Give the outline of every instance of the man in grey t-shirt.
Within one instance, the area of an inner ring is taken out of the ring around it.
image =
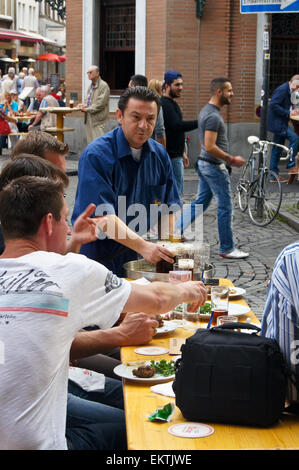
[[[242,252],[234,246],[232,227],[232,210],[231,189],[229,173],[226,165],[240,167],[244,165],[245,161],[241,156],[233,156],[228,153],[228,142],[227,135],[223,119],[220,113],[221,108],[225,105],[230,105],[233,94],[232,86],[229,79],[220,77],[212,80],[210,85],[211,97],[209,102],[201,111],[198,119],[198,123],[201,145],[201,152],[197,163],[199,179],[198,195],[196,200],[191,205],[184,213],[181,225],[182,232],[196,218],[196,205],[202,204],[204,212],[207,209],[214,195],[217,202],[218,231],[220,244],[219,255],[224,258],[238,259],[247,257],[248,253]]]

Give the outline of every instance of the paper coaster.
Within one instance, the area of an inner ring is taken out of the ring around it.
[[[168,427],[168,432],[173,435],[178,437],[189,438],[198,438],[207,437],[214,433],[214,428],[208,425],[203,424],[199,423],[188,422],[184,423],[181,423],[173,425],[169,428]]]
[[[158,355],[167,354],[169,351],[170,350],[165,348],[159,347],[143,347],[135,349],[135,353],[137,354],[144,355]]]

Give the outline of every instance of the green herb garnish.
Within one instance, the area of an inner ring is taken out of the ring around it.
[[[210,314],[211,312],[211,304],[207,302],[202,306],[200,308],[200,313],[203,314]]]
[[[168,362],[164,359],[160,361],[156,361],[152,360],[151,362],[151,366],[155,368],[156,372],[157,373],[167,377],[168,376],[173,375],[175,372],[175,362],[173,361]]]

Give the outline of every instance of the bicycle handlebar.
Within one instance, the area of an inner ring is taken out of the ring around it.
[[[263,151],[267,150],[267,147],[270,146],[275,146],[280,148],[286,152],[286,157],[280,157],[281,160],[287,160],[291,155],[292,157],[293,149],[291,148],[289,149],[288,147],[284,146],[284,145],[269,141],[263,141],[258,139],[253,142],[250,142],[252,146],[253,145],[259,145],[259,151]]]

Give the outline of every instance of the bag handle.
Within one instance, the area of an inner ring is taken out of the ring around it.
[[[230,322],[232,323],[228,323],[214,327],[211,328],[212,331],[223,330],[245,329],[251,330],[255,330],[256,332],[260,332],[261,330],[261,328],[256,325],[247,323],[239,322]]]

